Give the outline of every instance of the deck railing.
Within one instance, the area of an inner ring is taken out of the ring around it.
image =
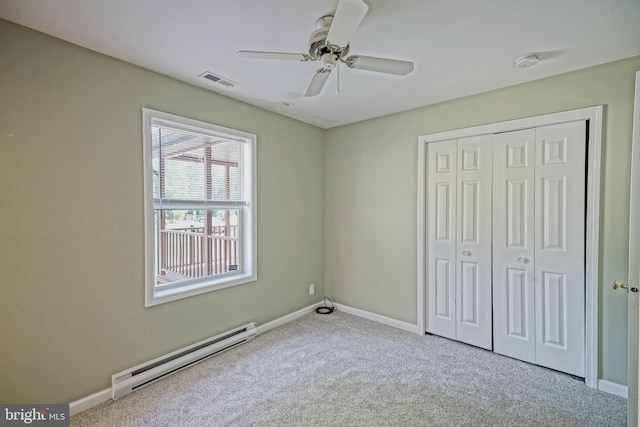
[[[224,273],[238,268],[237,226],[213,226],[210,235],[205,235],[203,227],[195,227],[160,230],[158,265],[159,284],[192,278],[196,278]]]

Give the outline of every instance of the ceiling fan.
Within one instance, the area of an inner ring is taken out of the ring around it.
[[[398,75],[405,75],[411,72],[414,67],[413,62],[365,56],[354,55],[346,57],[350,49],[349,43],[351,38],[361,23],[369,8],[362,0],[340,0],[335,14],[321,17],[317,22],[318,29],[313,32],[309,39],[309,53],[297,53],[254,51],[238,51],[237,54],[244,57],[260,59],[296,60],[301,62],[312,61],[321,61],[322,67],[317,70],[306,90],[305,96],[310,97],[319,94],[322,90],[333,68],[341,61],[350,68],[359,69]]]

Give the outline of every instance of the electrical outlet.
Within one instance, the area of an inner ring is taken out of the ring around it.
[[[309,287],[309,295],[314,295],[315,293],[315,284],[310,284]]]

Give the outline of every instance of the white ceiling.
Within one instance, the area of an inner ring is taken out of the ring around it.
[[[336,93],[336,69],[320,95],[306,98],[302,96],[319,63],[253,59],[237,56],[237,50],[259,50],[302,53],[308,52],[308,39],[320,17],[335,12],[338,0],[24,0],[0,0],[0,17],[137,65],[324,128],[328,128],[508,86],[640,54],[640,0],[365,0],[370,9],[351,40],[351,54],[356,54],[413,61],[416,67],[410,75],[402,77],[340,67],[340,94]],[[543,60],[533,68],[520,69],[514,66],[514,58],[531,53],[538,53]],[[238,83],[234,88],[228,88],[199,77],[206,70]],[[295,104],[287,107],[282,102]]]

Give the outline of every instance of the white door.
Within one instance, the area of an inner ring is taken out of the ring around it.
[[[492,191],[492,135],[463,138],[458,140],[457,209],[456,288],[456,340],[488,349],[492,349],[492,235],[491,231]]]
[[[497,352],[575,375],[585,376],[584,317],[585,291],[584,272],[586,124],[582,121],[502,134],[471,137],[429,144],[427,148],[428,168],[428,332],[492,350],[494,339]]]
[[[638,397],[639,371],[639,358],[640,348],[639,335],[640,327],[639,304],[640,272],[640,222],[638,219],[640,216],[640,201],[636,201],[636,207],[631,209],[632,215],[635,209],[636,216],[631,216],[631,220],[636,222],[635,226],[630,227],[633,234],[630,233],[630,255],[634,255],[629,261],[629,280],[628,287],[634,291],[628,293],[628,401],[627,406],[628,410],[627,421],[627,426],[633,426],[638,425],[640,409],[640,401]],[[636,173],[636,187],[640,185],[640,173]],[[635,165],[640,168],[640,163]]]
[[[585,294],[584,268],[586,130],[586,122],[574,122],[536,128],[535,167],[535,251],[534,255],[536,340],[536,364],[583,377],[585,376],[585,343],[584,334],[585,316],[584,312]]]
[[[494,135],[493,156],[493,280],[494,351],[512,357],[535,364],[534,276],[534,165],[535,129],[528,129]]]
[[[586,123],[582,121],[498,134],[494,138],[493,233],[494,323],[494,344],[495,352],[579,376],[585,377],[584,311],[585,293],[584,271]]]
[[[640,409],[640,402],[638,398],[639,370],[639,335],[640,327],[639,304],[640,272],[640,72],[636,72],[636,79],[632,146],[631,181],[630,216],[629,263],[629,281],[628,285],[633,291],[634,287],[637,292],[628,292],[628,319],[628,417],[627,426],[633,426],[638,425]]]
[[[427,187],[428,201],[427,205],[428,259],[428,332],[488,349],[492,348],[491,262],[491,204],[492,156],[491,135],[483,137],[476,137],[432,143],[427,146]]]
[[[427,145],[427,195],[428,271],[428,332],[452,339],[456,339],[455,276],[456,242],[456,200],[457,140],[450,140]]]

